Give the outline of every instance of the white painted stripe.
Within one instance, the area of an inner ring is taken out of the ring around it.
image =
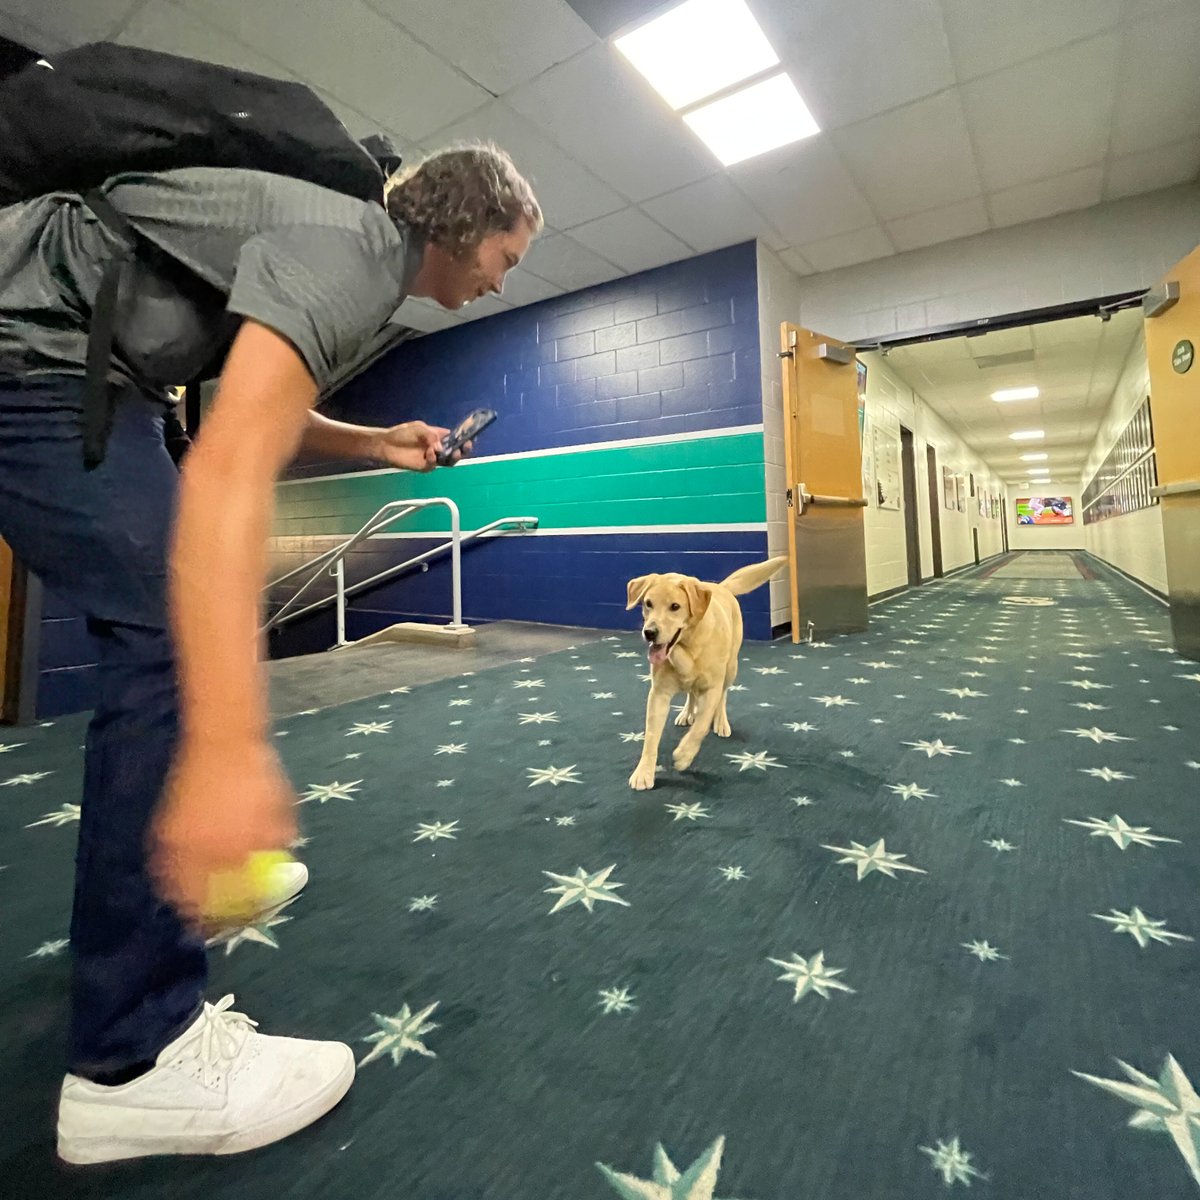
[[[598,534],[655,533],[675,534],[696,533],[767,533],[767,521],[750,521],[743,524],[697,524],[693,526],[582,526],[560,529],[530,529],[525,533],[517,534],[514,529],[507,533],[484,534],[485,538],[527,538],[531,535],[543,538],[584,538]],[[434,533],[380,533],[370,540],[418,538],[437,538],[449,535],[450,529],[441,529]]]
[[[573,527],[538,529],[527,531],[494,531],[481,535],[481,539],[495,537],[568,536],[717,533],[759,532],[766,533],[766,522],[751,523],[729,523],[629,526]],[[386,532],[374,535],[370,540],[429,540],[449,536],[449,529],[428,531]],[[307,540],[327,539],[331,541],[343,540],[352,534],[347,532],[339,534],[303,535],[276,535],[274,540],[280,541],[293,537],[303,537]]]
[[[548,456],[580,453],[614,449],[680,443],[704,439],[730,437],[763,432],[762,423],[733,427],[640,438],[624,439],[569,446],[548,448],[516,453],[463,459],[457,466],[456,470],[489,463]],[[304,479],[280,480],[278,486],[401,473],[397,468],[383,468],[373,470],[316,476]]]

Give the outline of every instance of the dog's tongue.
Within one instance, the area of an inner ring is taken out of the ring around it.
[[[648,653],[649,661],[652,666],[661,664],[666,661],[668,649],[666,645],[659,644],[657,645],[651,645]]]

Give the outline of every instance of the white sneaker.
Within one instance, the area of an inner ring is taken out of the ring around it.
[[[68,1163],[87,1164],[162,1154],[233,1154],[270,1144],[306,1127],[334,1108],[348,1092],[356,1073],[353,1052],[345,1044],[260,1035],[254,1031],[255,1023],[243,1014],[228,1011],[235,997],[227,995],[217,1005],[205,1004],[203,1014],[180,1037],[162,1051],[150,1072],[122,1086],[106,1087],[68,1074],[62,1087],[58,1123],[58,1155]]]

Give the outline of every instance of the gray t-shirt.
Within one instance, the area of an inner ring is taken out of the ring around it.
[[[255,171],[190,167],[166,173],[115,175],[103,188],[111,202],[161,254],[141,255],[124,275],[111,378],[161,388],[217,372],[242,317],[253,319],[285,336],[303,357],[322,392],[350,371],[362,355],[378,350],[381,332],[408,293],[424,251],[379,207],[303,181]],[[76,195],[62,192],[0,209],[0,377],[45,373],[84,374],[89,316],[114,237]]]

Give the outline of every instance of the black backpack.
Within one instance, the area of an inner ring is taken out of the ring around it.
[[[55,55],[50,66],[33,63],[0,84],[0,207],[58,191],[76,192],[124,245],[105,266],[90,322],[83,421],[85,465],[90,469],[101,463],[113,413],[107,378],[115,334],[118,287],[124,265],[140,251],[139,234],[97,189],[111,176],[128,171],[156,172],[185,167],[249,168],[297,178],[382,205],[385,175],[400,164],[389,142],[380,136],[359,144],[336,116],[307,86],[163,53],[101,42]]]

